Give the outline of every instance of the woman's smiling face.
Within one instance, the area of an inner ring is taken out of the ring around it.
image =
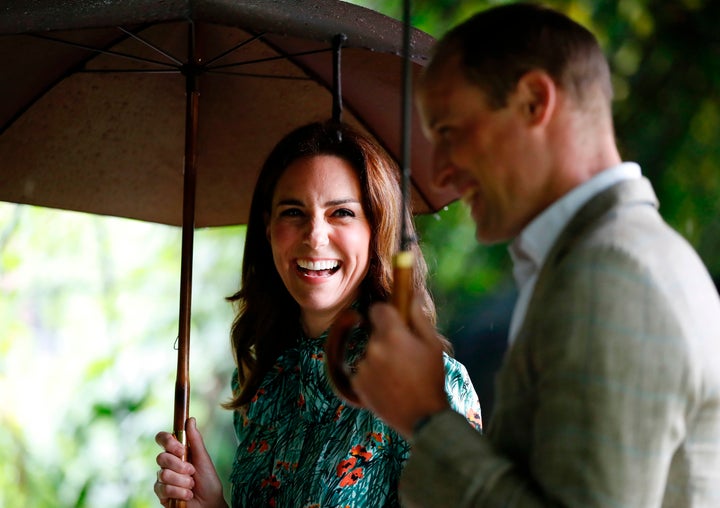
[[[357,174],[350,164],[342,158],[330,155],[321,155],[300,158],[288,166],[276,184],[267,229],[275,266],[288,291],[300,306],[302,323],[306,334],[315,337],[328,328],[339,312],[350,306],[358,294],[359,287],[368,272],[371,235],[371,229],[363,208],[361,185]]]

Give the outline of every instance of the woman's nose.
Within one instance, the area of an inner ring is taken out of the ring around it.
[[[305,241],[307,245],[314,249],[327,245],[329,241],[329,226],[325,220],[320,218],[314,218],[308,221],[307,231]]]

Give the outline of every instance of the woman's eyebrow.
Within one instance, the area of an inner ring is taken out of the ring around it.
[[[346,204],[360,204],[360,202],[357,198],[345,198],[335,199],[325,202],[324,205],[325,207],[338,206]],[[286,198],[278,201],[274,206],[304,206],[304,204],[301,200],[294,198]]]
[[[278,201],[275,205],[276,206],[303,206],[304,204],[301,200],[293,198],[286,198],[288,199],[283,199]]]
[[[337,206],[347,204],[360,204],[359,200],[355,198],[343,198],[341,199],[331,200],[325,203],[325,206]]]

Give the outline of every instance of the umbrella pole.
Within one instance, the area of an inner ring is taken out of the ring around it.
[[[415,259],[412,247],[416,239],[409,233],[410,219],[409,207],[410,197],[410,139],[412,94],[410,47],[411,17],[410,0],[403,0],[403,50],[404,54],[402,75],[403,97],[401,108],[402,121],[401,174],[401,203],[399,248],[393,257],[393,289],[391,301],[406,323],[410,324],[410,310],[413,292],[413,270]],[[325,341],[324,349],[328,376],[334,389],[342,398],[356,406],[361,406],[359,398],[353,389],[350,380],[352,369],[346,362],[346,352],[351,330],[363,325],[363,318],[353,310],[342,312],[333,324]]]
[[[402,204],[400,241],[399,250],[395,255],[393,260],[394,272],[392,302],[408,324],[409,323],[413,284],[413,275],[414,255],[412,251],[412,245],[416,239],[409,234],[409,214],[405,212],[409,205],[410,199],[410,181],[411,171],[410,166],[411,154],[410,131],[411,127],[412,99],[411,60],[410,56],[411,46],[410,34],[411,30],[411,0],[403,0],[403,64],[402,83],[403,89],[401,111],[402,124],[401,175]]]
[[[332,116],[332,120],[338,124],[342,122],[342,112],[343,108],[342,99],[341,56],[342,46],[347,40],[347,36],[341,33],[334,36],[333,41],[333,93]]]
[[[188,460],[187,441],[185,427],[189,414],[189,357],[192,287],[192,269],[195,220],[195,209],[197,162],[197,144],[199,97],[198,79],[199,75],[199,64],[196,57],[194,24],[190,23],[188,34],[188,64],[183,70],[186,80],[185,152],[184,161],[183,208],[181,266],[181,275],[177,369],[176,377],[173,434],[187,448],[182,460]],[[172,499],[169,504],[170,508],[185,508],[186,501]]]

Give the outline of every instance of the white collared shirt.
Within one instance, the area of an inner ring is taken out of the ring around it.
[[[631,162],[625,162],[602,171],[584,183],[573,189],[546,209],[524,228],[508,247],[513,263],[513,275],[518,288],[518,298],[512,314],[509,335],[509,343],[513,342],[524,319],[529,301],[534,289],[537,278],[547,255],[560,233],[579,209],[593,197],[609,187],[621,181],[640,178],[641,172],[639,165]]]

